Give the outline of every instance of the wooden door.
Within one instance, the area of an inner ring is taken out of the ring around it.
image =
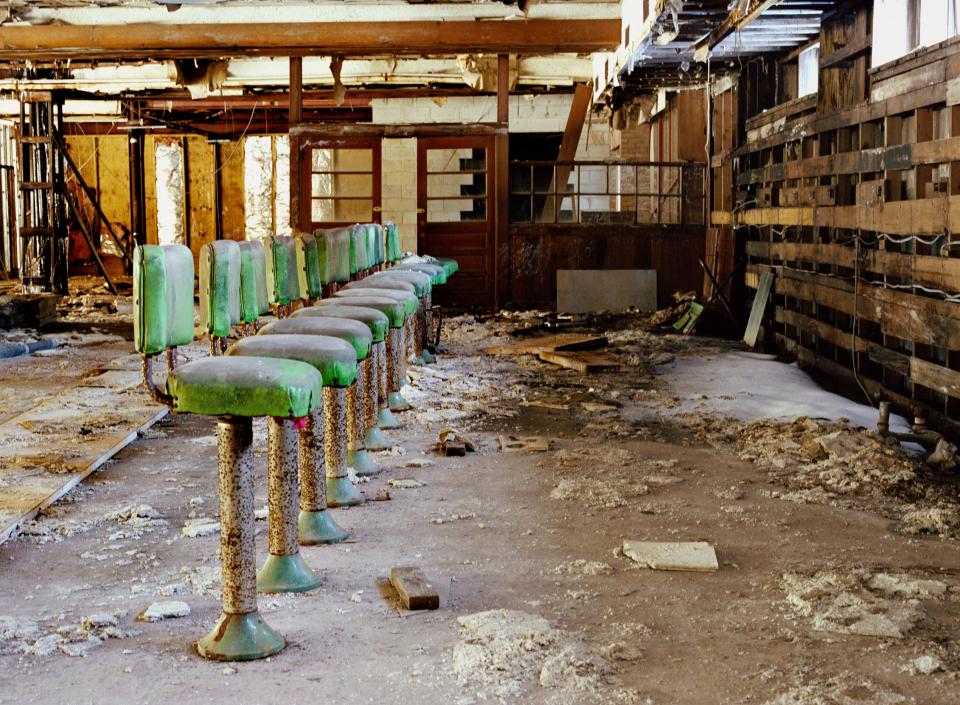
[[[303,150],[300,187],[301,199],[300,221],[302,230],[312,233],[315,229],[348,226],[357,223],[381,222],[381,139],[354,138],[332,139],[309,140],[307,148]]]
[[[493,305],[495,280],[494,265],[495,190],[494,185],[494,143],[492,137],[426,137],[418,139],[418,252],[438,257],[457,259],[460,271],[435,293],[434,298],[440,304],[476,308],[488,308]]]

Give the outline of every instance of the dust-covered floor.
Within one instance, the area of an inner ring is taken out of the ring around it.
[[[263,614],[290,642],[285,652],[265,661],[226,665],[202,661],[189,647],[216,619],[218,582],[214,425],[211,419],[182,416],[166,419],[0,549],[0,702],[65,703],[282,702],[458,704],[491,702],[588,705],[601,703],[835,705],[951,704],[956,702],[960,605],[957,495],[951,472],[931,467],[847,422],[825,419],[759,419],[724,411],[727,391],[700,393],[683,384],[691,362],[726,359],[734,346],[724,342],[647,333],[651,319],[602,320],[623,372],[583,375],[526,357],[491,357],[480,351],[495,338],[538,321],[530,316],[496,320],[454,319],[448,323],[447,354],[429,368],[414,368],[407,395],[416,409],[404,414],[395,452],[378,455],[386,472],[359,487],[370,499],[385,490],[391,498],[334,513],[352,535],[348,543],[302,550],[324,579],[322,588],[305,595],[260,596]],[[619,550],[625,539],[711,542],[721,565],[715,574],[642,569]],[[418,564],[440,590],[439,612],[398,612],[384,582],[391,565]],[[456,428],[478,447],[464,458],[438,456],[430,450],[444,427]],[[153,623],[135,620],[152,602],[187,602],[190,614]],[[261,449],[258,507],[265,503],[265,456]],[[261,561],[267,551],[265,520],[257,539]]]

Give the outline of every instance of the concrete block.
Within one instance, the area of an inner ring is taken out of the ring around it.
[[[563,313],[586,313],[598,311],[623,311],[631,307],[648,312],[657,310],[657,270],[638,270],[557,270],[557,311]]]

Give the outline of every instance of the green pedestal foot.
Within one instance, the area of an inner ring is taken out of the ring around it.
[[[388,408],[383,408],[378,413],[378,428],[388,430],[402,428],[400,423]]]
[[[410,364],[416,366],[424,366],[426,363],[425,359],[422,355],[417,357],[410,360]]]
[[[257,591],[263,593],[294,592],[305,592],[319,587],[321,580],[306,564],[301,555],[298,553],[293,555],[278,556],[270,555],[264,565],[257,573]]]
[[[391,392],[388,396],[388,406],[390,411],[397,412],[405,411],[411,408],[409,404],[399,392]]]
[[[377,462],[371,456],[365,449],[363,450],[351,451],[349,455],[349,464],[358,476],[372,476],[380,473],[381,469]]]
[[[356,506],[364,503],[364,498],[346,476],[342,478],[327,478],[327,503],[328,507]]]
[[[430,351],[425,348],[422,352],[421,356],[425,364],[430,364],[436,362],[436,358]]]
[[[258,612],[242,615],[222,614],[213,630],[205,637],[196,643],[196,650],[201,657],[221,661],[243,661],[264,658],[277,653],[285,647],[285,642],[282,636],[263,621]]]
[[[298,536],[300,545],[313,545],[340,542],[349,537],[349,533],[335,522],[329,511],[300,511],[298,523]]]
[[[392,449],[393,444],[382,432],[379,428],[374,427],[367,430],[365,434],[365,440],[364,444],[368,451],[380,451]]]

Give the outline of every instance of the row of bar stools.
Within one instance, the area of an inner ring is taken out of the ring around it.
[[[194,315],[193,299],[194,267],[191,251],[183,246],[138,246],[134,259],[135,348],[142,354],[145,383],[155,398],[178,412],[217,416],[217,436],[221,533],[222,613],[215,628],[195,645],[200,656],[221,660],[244,660],[265,657],[282,650],[285,640],[263,621],[257,610],[252,417],[303,419],[316,411],[321,401],[322,375],[315,367],[300,361],[255,357],[217,357],[176,365],[176,346],[192,343]],[[168,372],[165,392],[156,387],[153,377],[153,359],[167,352]]]
[[[317,586],[319,580],[300,558],[298,544],[340,540],[346,536],[328,514],[324,495],[345,483],[355,493],[344,472],[348,443],[351,463],[358,472],[380,470],[364,448],[365,440],[378,449],[390,447],[375,422],[396,423],[388,408],[378,409],[388,391],[396,408],[407,406],[400,395],[408,352],[416,356],[428,282],[417,271],[402,273],[394,269],[377,276],[386,261],[395,261],[396,228],[367,225],[321,237],[270,238],[265,249],[255,242],[212,244],[201,256],[201,326],[211,337],[213,355],[222,353],[232,326],[241,323],[245,334],[272,305],[278,317],[288,317],[297,307],[345,285],[336,297],[293,313],[298,320],[279,320],[226,349],[227,357],[201,361],[175,369],[175,346],[193,339],[181,330],[169,342],[167,395],[156,389],[152,379],[152,359],[161,351],[144,352],[146,380],[154,395],[177,410],[217,414],[215,388],[225,400],[233,384],[235,403],[248,396],[258,401],[257,375],[247,379],[253,391],[243,392],[243,374],[225,375],[228,370],[253,369],[274,358],[278,369],[303,371],[303,363],[318,376],[325,406],[320,410],[314,388],[311,404],[294,424],[287,414],[268,413],[268,465],[270,516],[270,557],[254,580],[261,591],[307,590]],[[224,615],[218,629],[196,645],[202,656],[232,659],[259,658],[282,648],[284,641],[256,616],[255,593],[250,601],[250,570],[236,578],[237,566],[255,567],[255,556],[231,562],[225,537],[220,536],[224,575]],[[147,282],[160,261],[179,260],[177,281],[192,288],[192,259],[187,279],[183,249],[155,248],[148,260],[156,266],[138,268],[141,281]],[[227,435],[221,434],[221,489],[224,485],[224,458],[239,478],[245,456],[230,453]],[[163,289],[163,299],[189,300],[186,287]],[[150,318],[138,303],[137,330]],[[365,275],[368,287],[352,286],[347,281]],[[344,245],[352,246],[349,262]],[[227,589],[231,578],[238,590]],[[298,443],[296,426],[303,426]],[[222,491],[221,505],[230,498]],[[241,478],[237,488],[252,480]],[[431,275],[429,285],[440,279]],[[295,512],[299,494],[300,513]]]

